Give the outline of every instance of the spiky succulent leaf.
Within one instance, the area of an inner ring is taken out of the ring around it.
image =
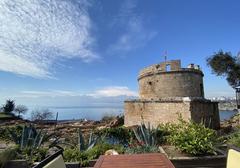
[[[147,146],[149,146],[149,142],[147,137],[148,135],[147,134],[147,130],[145,126],[145,124],[141,124],[140,127],[143,137],[144,141]]]
[[[134,133],[134,134],[138,141],[139,142],[143,141],[142,140],[142,139],[139,133],[138,132],[138,128],[134,128],[132,129]]]
[[[152,127],[152,130],[149,122],[147,128],[143,122],[141,125],[136,128],[133,128],[133,132],[134,132],[136,138],[140,144],[143,144],[147,146],[153,146],[157,145],[155,143],[156,132]]]
[[[82,151],[85,149],[85,144],[83,135],[80,128],[78,130],[78,136],[79,134],[78,139],[79,150]]]
[[[24,147],[26,143],[26,126],[24,126],[22,131],[21,140],[20,149],[22,150]]]

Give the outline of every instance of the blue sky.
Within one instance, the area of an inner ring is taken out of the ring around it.
[[[6,98],[12,98],[18,103],[30,105],[62,105],[66,106],[83,104],[89,102],[110,102],[114,100],[120,100],[116,97],[136,96],[138,91],[137,76],[141,68],[163,61],[165,50],[168,54],[168,59],[181,59],[183,67],[193,63],[199,64],[205,74],[204,81],[206,97],[221,96],[234,96],[234,91],[228,85],[225,79],[211,74],[211,70],[206,65],[206,58],[219,50],[231,51],[234,56],[240,51],[239,41],[240,33],[240,2],[236,0],[229,1],[225,0],[149,0],[92,0],[87,1],[79,0],[11,0],[1,0],[0,6],[0,102],[4,102]]]

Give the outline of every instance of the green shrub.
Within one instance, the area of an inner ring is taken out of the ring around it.
[[[13,132],[18,136],[20,136],[23,128],[22,126],[12,126],[8,127],[4,127],[0,128],[0,140],[7,141],[7,142],[9,141],[13,141],[12,136],[11,132],[12,133]]]
[[[159,127],[155,130],[156,137],[155,140],[157,145],[161,145],[167,142],[166,136],[170,135],[169,134],[167,131]]]
[[[214,147],[217,143],[218,138],[215,131],[211,129],[207,128],[202,124],[198,124],[191,121],[187,122],[180,118],[178,124],[169,124],[159,127],[166,131],[170,134],[167,137],[167,141],[174,146],[184,152],[194,155],[216,154]]]
[[[129,154],[133,154],[148,153],[154,153],[159,152],[159,150],[157,146],[136,146],[134,147],[130,147],[125,150],[125,153]]]
[[[101,121],[104,122],[109,122],[116,118],[116,116],[110,114],[106,114],[102,117]]]
[[[132,131],[131,130],[126,128],[122,126],[121,127],[111,128],[105,128],[101,130],[96,131],[96,134],[100,137],[101,137],[103,141],[106,141],[111,144],[124,144],[122,145],[128,144],[133,136],[134,136]]]
[[[4,165],[4,163],[5,163],[10,160],[22,159],[27,160],[30,164],[34,162],[38,162],[43,160],[46,156],[47,154],[48,148],[38,148],[33,151],[32,150],[31,148],[25,148],[21,150],[19,146],[15,146],[10,148],[3,150],[5,151],[0,152],[0,167]]]
[[[123,153],[124,151],[124,150],[123,146],[119,145],[114,145],[103,143],[99,144],[98,144],[92,148],[86,151],[79,151],[79,149],[77,148],[70,149],[70,148],[65,149],[63,153],[64,159],[67,162],[80,162],[82,166],[88,166],[90,160],[97,159],[99,156],[104,154],[107,150],[112,149],[116,150],[119,153]]]
[[[228,144],[235,145],[235,146],[240,147],[240,129],[238,130],[232,134],[231,133],[230,137],[227,142]]]
[[[16,159],[17,153],[17,148],[15,147],[13,148],[8,148],[1,152],[0,153],[0,167],[3,167],[6,162],[10,160]]]
[[[46,158],[48,150],[48,148],[35,148],[33,152],[32,148],[28,147],[26,148],[25,148],[21,150],[18,151],[19,156],[23,157],[20,159],[24,159],[31,163],[35,162],[39,162]]]
[[[18,126],[14,126],[2,128],[0,128],[0,138],[5,141],[10,141],[15,142],[16,146],[15,151],[15,158],[11,158],[14,159],[24,159],[28,161],[30,163],[43,160],[46,156],[48,148],[43,148],[44,143],[49,143],[49,139],[55,134],[47,134],[47,132],[43,132],[42,130],[37,130],[34,126],[30,125],[31,126],[24,126],[20,125]]]
[[[82,154],[84,152],[82,152],[77,148],[70,149],[72,148],[68,148],[66,149],[65,149],[63,153],[64,159],[66,162],[73,162],[77,161],[81,162]]]

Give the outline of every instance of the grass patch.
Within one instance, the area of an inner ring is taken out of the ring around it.
[[[10,119],[14,119],[17,118],[13,115],[15,114],[8,113],[0,112],[0,120]]]
[[[12,119],[13,118],[17,118],[13,115],[15,114],[9,113],[0,112],[0,119],[7,119],[8,118]]]

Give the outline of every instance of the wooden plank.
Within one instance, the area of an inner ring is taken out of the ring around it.
[[[100,156],[95,165],[94,168],[174,168],[174,167],[170,160],[163,154],[157,153],[153,153],[155,154],[143,154],[123,155],[112,155]]]

